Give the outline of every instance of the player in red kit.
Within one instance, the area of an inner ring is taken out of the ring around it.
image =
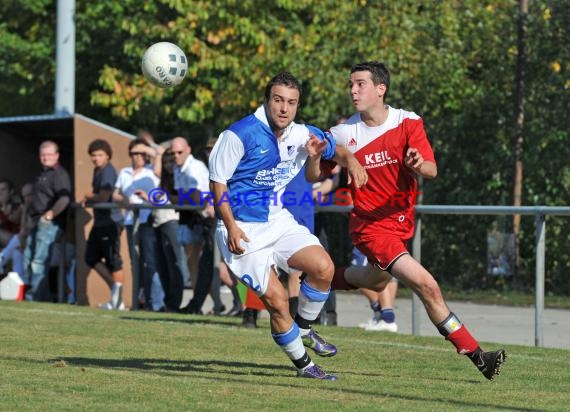
[[[390,74],[385,65],[379,62],[363,62],[352,67],[349,83],[351,100],[357,112],[344,123],[332,127],[330,131],[340,146],[346,147],[364,167],[368,175],[368,183],[359,189],[350,185],[354,207],[351,215],[349,229],[353,243],[368,259],[368,267],[337,268],[332,285],[333,289],[367,288],[381,292],[393,276],[407,285],[421,298],[430,319],[440,333],[456,347],[458,353],[468,356],[486,378],[492,380],[499,372],[506,355],[503,349],[489,352],[483,351],[477,342],[457,316],[449,309],[433,276],[408,253],[407,244],[414,232],[414,207],[417,190],[417,175],[430,180],[436,177],[437,169],[433,151],[425,133],[422,119],[415,113],[393,108],[385,104],[390,84]]]

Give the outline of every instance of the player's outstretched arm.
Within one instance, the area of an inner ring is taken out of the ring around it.
[[[305,165],[305,175],[306,179],[310,182],[316,182],[320,180],[321,174],[321,169],[320,164],[321,156],[327,145],[327,142],[316,137],[315,135],[311,134],[310,137],[305,146],[308,155],[306,164]]]
[[[362,165],[358,161],[351,152],[344,147],[337,145],[335,151],[335,155],[333,160],[343,167],[346,167],[348,172],[349,182],[354,182],[355,186],[359,188],[366,184],[368,180],[368,176],[366,171]]]

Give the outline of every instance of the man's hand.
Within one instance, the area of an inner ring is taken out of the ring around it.
[[[309,157],[311,157],[320,156],[325,149],[327,145],[327,142],[323,140],[318,139],[314,134],[311,134],[310,137],[305,146],[306,149]]]
[[[157,153],[157,152],[154,148],[149,146],[145,146],[144,151],[148,157],[149,156],[151,158],[155,158]]]
[[[228,230],[228,248],[232,253],[240,255],[244,253],[245,249],[241,246],[241,242],[242,238],[245,242],[249,242],[249,240],[243,231],[236,225],[232,230]]]
[[[367,173],[363,166],[360,163],[354,156],[354,154],[349,151],[344,147],[337,145],[335,151],[335,155],[333,159],[336,162],[341,166],[347,168],[348,176],[348,183],[354,182],[355,188],[360,188],[366,184],[368,179]]]
[[[201,211],[200,212],[201,216],[205,218],[214,218],[215,216],[215,210],[213,206],[208,203],[207,203],[203,210]]]
[[[143,190],[139,189],[134,191],[134,194],[138,196],[144,201],[148,201],[148,194]]]
[[[42,220],[48,222],[46,221],[51,221],[55,218],[54,213],[52,210],[49,210],[45,212],[41,217]]]
[[[366,184],[368,180],[368,176],[366,171],[362,165],[354,157],[348,160],[347,170],[348,174],[348,185],[353,181],[356,188],[360,188]]]
[[[156,145],[154,149],[155,149],[156,153],[156,156],[162,156],[166,150],[163,146],[159,145]]]
[[[437,175],[437,167],[434,161],[426,160],[423,157],[416,148],[409,148],[406,153],[404,160],[405,165],[420,176],[427,179],[434,179]]]
[[[424,162],[423,156],[419,153],[418,149],[414,148],[408,148],[404,161],[406,166],[411,169],[417,173],[420,173],[420,169]]]

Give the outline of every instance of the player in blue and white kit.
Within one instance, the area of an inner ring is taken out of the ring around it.
[[[335,381],[335,376],[326,373],[310,359],[303,345],[310,347],[322,356],[334,356],[336,348],[317,335],[311,327],[328,296],[334,267],[329,255],[307,228],[298,224],[290,213],[282,207],[281,196],[287,184],[305,166],[308,181],[317,181],[321,175],[320,158],[333,159],[347,168],[354,182],[359,186],[366,182],[367,174],[346,149],[337,149],[333,139],[315,127],[294,123],[301,96],[301,84],[291,73],[284,72],[271,79],[265,88],[265,103],[254,113],[233,124],[221,134],[211,153],[209,164],[211,187],[214,194],[214,204],[220,218],[216,233],[216,240],[225,261],[235,276],[257,293],[269,311],[273,339],[291,359],[298,371],[298,376]],[[289,313],[287,292],[278,279],[276,266],[288,272],[300,270],[308,274],[301,284],[298,312],[294,322]]]

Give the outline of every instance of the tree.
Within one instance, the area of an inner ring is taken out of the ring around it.
[[[33,1],[8,1],[0,2],[0,63],[3,78],[0,84],[0,93],[3,97],[0,102],[0,113],[5,116],[29,114],[42,114],[52,112],[54,107],[55,75],[55,11],[54,2],[50,0],[35,0]]]
[[[528,6],[528,0],[519,0],[519,12],[517,38],[517,59],[515,79],[515,108],[514,115],[515,119],[514,136],[513,134],[515,164],[513,188],[513,206],[521,206],[522,202],[523,172],[524,119],[525,107],[525,71],[526,61]],[[513,231],[515,242],[515,276],[517,276],[520,260],[520,249],[519,245],[520,225],[520,215],[516,213],[513,217]]]
[[[263,3],[253,0],[124,0],[120,2],[77,2],[77,60],[76,111],[133,133],[140,128],[150,129],[160,140],[177,135],[186,135],[197,146],[261,104],[265,84],[277,71],[288,70],[302,79],[305,91],[300,112],[301,120],[327,128],[337,115],[352,112],[347,85],[349,67],[357,61],[378,60],[386,62],[393,76],[387,104],[412,110],[422,116],[437,155],[439,178],[423,186],[425,204],[511,204],[516,173],[511,163],[517,154],[525,166],[525,183],[519,194],[530,204],[566,204],[570,188],[569,133],[565,114],[568,110],[569,67],[568,32],[570,13],[566,0],[529,1],[524,92],[524,139],[517,153],[513,143],[514,90],[517,56],[517,16],[512,0],[426,2],[375,0],[336,1],[278,0]],[[3,69],[1,113],[5,115],[49,113],[53,111],[55,36],[55,10],[50,0],[0,2],[0,63]],[[473,287],[486,281],[486,228],[496,219],[502,232],[513,231],[510,218],[428,216],[423,231],[426,264],[446,283],[459,287]],[[140,73],[140,59],[146,47],[157,41],[171,41],[184,48],[190,63],[187,78],[175,89],[161,89],[151,86]],[[565,219],[549,222],[548,251],[558,258],[547,267],[559,286],[570,267],[570,225]],[[533,222],[522,219],[520,227],[520,280],[527,288],[532,286]]]

